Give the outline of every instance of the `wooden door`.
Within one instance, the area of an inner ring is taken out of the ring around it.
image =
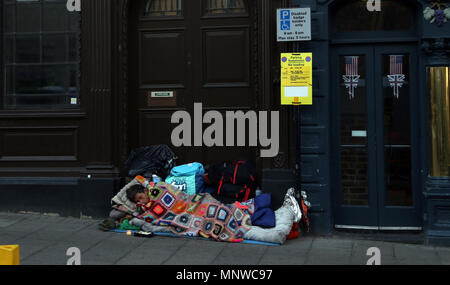
[[[257,155],[256,148],[242,147],[214,147],[194,146],[194,137],[192,137],[192,146],[176,148],[171,145],[171,132],[177,125],[171,123],[171,117],[174,112],[181,110],[190,112],[192,120],[192,134],[194,134],[194,103],[203,103],[203,113],[212,110],[223,112],[230,111],[240,110],[245,111],[258,109],[258,99],[255,93],[255,87],[259,84],[256,74],[258,69],[255,59],[258,51],[253,22],[258,10],[255,6],[259,1],[234,0],[236,1],[196,0],[185,1],[181,0],[140,0],[131,2],[129,37],[129,148],[159,144],[167,144],[176,152],[180,159],[179,163],[198,161],[206,164],[210,162],[235,159],[244,157],[255,160]],[[207,128],[205,123],[203,130]]]

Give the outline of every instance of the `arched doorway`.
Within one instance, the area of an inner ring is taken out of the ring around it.
[[[421,185],[420,181],[418,157],[419,150],[418,81],[418,8],[409,1],[393,0],[382,1],[381,12],[368,12],[365,1],[337,1],[330,6],[331,69],[332,111],[332,146],[334,173],[333,181],[334,223],[336,228],[352,228],[382,230],[420,230],[423,222],[422,217]]]

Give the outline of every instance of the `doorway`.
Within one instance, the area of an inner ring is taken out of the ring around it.
[[[194,103],[203,103],[203,113],[216,109],[224,115],[225,111],[256,110],[261,106],[256,91],[260,83],[258,75],[261,64],[253,59],[261,57],[255,23],[258,17],[260,1],[237,0],[233,1],[201,0],[132,0],[130,4],[130,23],[128,29],[129,41],[129,75],[128,124],[129,136],[128,145],[130,149],[149,145],[166,144],[172,147],[171,134],[176,125],[171,123],[172,114],[180,110],[189,112],[194,119]],[[194,140],[192,136],[192,146],[173,148],[179,158],[178,164],[197,161],[205,164],[242,158],[256,160],[259,149],[250,147],[216,147],[194,146]],[[203,131],[209,126],[204,123]]]
[[[356,45],[344,47],[334,47],[332,54],[332,95],[333,109],[332,120],[334,165],[333,195],[335,214],[335,227],[380,230],[420,230],[422,224],[420,194],[421,190],[418,162],[419,139],[417,71],[417,53],[415,45],[402,44],[388,45]]]

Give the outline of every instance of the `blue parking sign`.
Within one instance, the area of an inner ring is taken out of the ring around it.
[[[280,28],[282,31],[286,31],[290,30],[290,23],[291,25],[290,19],[290,10],[280,10]]]
[[[280,13],[280,19],[283,20],[288,20],[289,22],[290,18],[290,10],[281,10]]]

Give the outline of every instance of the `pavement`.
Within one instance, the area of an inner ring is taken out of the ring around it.
[[[288,241],[283,246],[270,246],[243,244],[234,244],[184,238],[163,237],[143,238],[128,236],[124,234],[100,231],[97,227],[100,220],[71,218],[33,214],[0,213],[0,245],[19,244],[21,265],[65,265],[72,255],[67,256],[67,249],[75,247],[81,249],[81,265],[273,265],[365,265],[371,257],[367,255],[368,249],[374,247],[379,248],[381,265],[450,265],[450,248],[359,239],[349,236],[332,235],[323,237],[309,235]]]

